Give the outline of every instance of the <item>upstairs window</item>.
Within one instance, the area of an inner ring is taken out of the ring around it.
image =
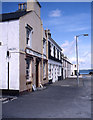
[[[55,54],[56,52],[56,59],[57,57],[57,47],[56,50]]]
[[[26,43],[27,47],[31,47],[32,37],[32,30],[34,29],[27,24],[26,29]]]
[[[57,50],[57,58],[59,61],[59,50]]]
[[[61,55],[59,51],[59,60],[61,60]]]
[[[43,78],[46,78],[46,66],[44,61],[43,64]]]
[[[54,47],[52,43],[51,50],[51,56],[55,57],[54,56]]]
[[[43,53],[46,54],[46,41],[43,37]]]

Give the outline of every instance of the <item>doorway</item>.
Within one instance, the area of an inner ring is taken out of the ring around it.
[[[61,70],[61,75],[63,81],[63,67]]]
[[[66,78],[66,69],[65,71],[65,80]]]
[[[36,87],[40,86],[39,85],[39,61],[40,60],[36,59]]]

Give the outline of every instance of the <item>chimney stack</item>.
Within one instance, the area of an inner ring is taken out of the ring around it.
[[[27,3],[20,3],[19,5],[18,3],[19,9],[19,11],[22,11],[27,9]]]
[[[37,0],[27,0],[27,11],[34,11],[40,18],[40,10],[41,6]]]
[[[50,39],[51,37],[50,28],[49,30],[48,28],[48,35]]]

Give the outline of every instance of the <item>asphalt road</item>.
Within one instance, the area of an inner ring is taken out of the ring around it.
[[[41,91],[37,91],[29,93],[27,93],[24,95],[19,96],[18,98],[3,104],[3,110],[2,108],[3,114],[3,118],[91,118],[91,81],[90,77],[86,77],[82,79],[80,79],[80,84],[81,85],[77,86],[77,81],[74,79],[69,79],[60,81],[45,87],[47,88]]]

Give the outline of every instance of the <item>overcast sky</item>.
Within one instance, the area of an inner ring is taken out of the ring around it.
[[[72,63],[76,63],[75,45],[75,36],[81,34],[88,33],[89,35],[88,37],[80,36],[78,40],[79,52],[79,65],[80,69],[87,69],[91,68],[91,3],[89,2],[53,2],[42,2],[40,3],[42,7],[41,10],[41,18],[43,22],[44,29],[48,28],[51,31],[52,37],[63,49],[65,55],[70,59]],[[17,3],[13,3],[15,2],[11,3],[4,3],[3,6],[3,12],[9,12],[14,11],[18,9]]]

